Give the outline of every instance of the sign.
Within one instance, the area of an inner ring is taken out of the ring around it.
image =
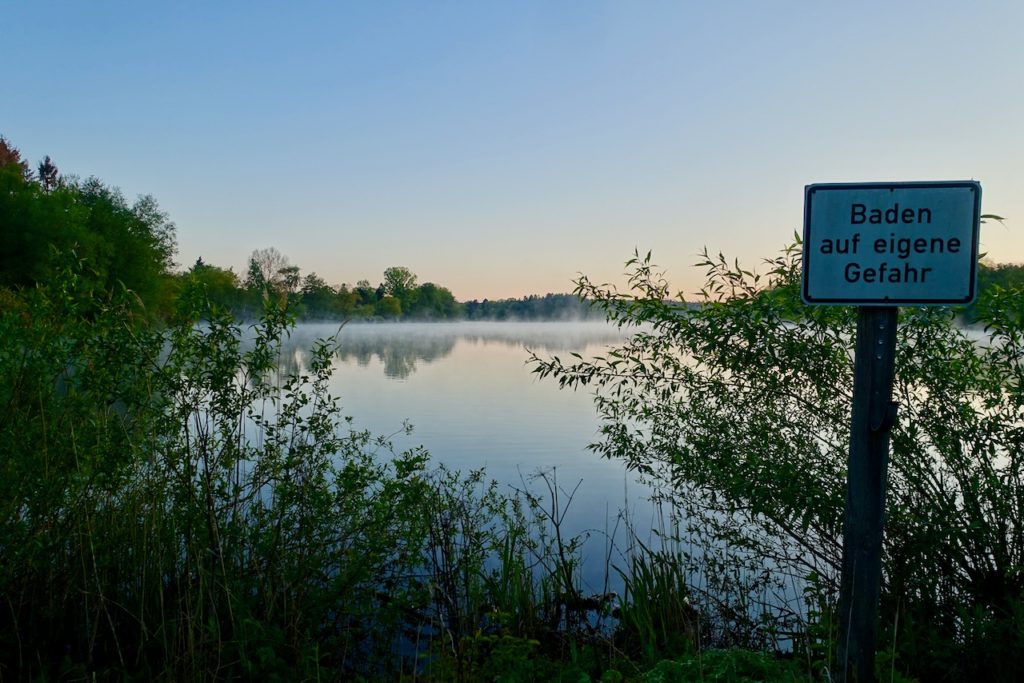
[[[802,299],[808,304],[875,306],[970,304],[975,298],[981,194],[980,183],[973,181],[934,182],[814,184],[805,187]]]

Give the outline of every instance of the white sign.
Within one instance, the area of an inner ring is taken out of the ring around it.
[[[806,304],[836,304],[878,306],[967,304],[975,299],[981,193],[980,183],[973,181],[940,182],[813,184],[805,188],[802,298]]]

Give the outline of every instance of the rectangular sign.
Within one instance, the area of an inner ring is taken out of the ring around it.
[[[970,304],[975,298],[981,194],[980,183],[973,181],[809,184],[805,189],[802,298],[806,304],[826,304],[874,306]]]

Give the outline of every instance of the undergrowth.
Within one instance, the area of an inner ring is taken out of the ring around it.
[[[671,653],[694,653],[699,642],[684,583],[657,554],[634,554],[624,572],[626,596],[586,595],[579,580],[580,539],[565,536],[561,525],[570,499],[550,474],[540,475],[538,491],[501,491],[481,470],[461,474],[433,464],[422,449],[396,451],[388,439],[355,429],[327,388],[335,344],[322,339],[301,365],[281,363],[281,344],[293,324],[287,311],[268,304],[261,321],[246,331],[201,300],[184,301],[176,323],[153,328],[130,292],[101,297],[85,288],[76,263],[54,284],[3,296],[0,323],[0,595],[0,680],[234,680],[525,680],[635,677]]]

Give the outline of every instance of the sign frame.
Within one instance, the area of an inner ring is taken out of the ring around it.
[[[805,186],[803,241],[803,264],[801,288],[801,298],[806,305],[894,306],[936,306],[967,305],[973,302],[977,295],[977,263],[978,259],[981,209],[981,186],[979,181],[965,181],[874,182],[854,183],[816,183]],[[963,264],[964,272],[957,267],[957,272],[968,279],[968,293],[965,297],[877,296],[852,295],[848,296],[823,295],[819,290],[824,286],[815,278],[818,264],[812,248],[813,239],[823,239],[820,231],[828,228],[813,225],[814,215],[813,211],[816,195],[823,192],[887,191],[905,193],[917,190],[969,190],[973,195],[973,205],[970,243],[962,258],[971,260]]]

